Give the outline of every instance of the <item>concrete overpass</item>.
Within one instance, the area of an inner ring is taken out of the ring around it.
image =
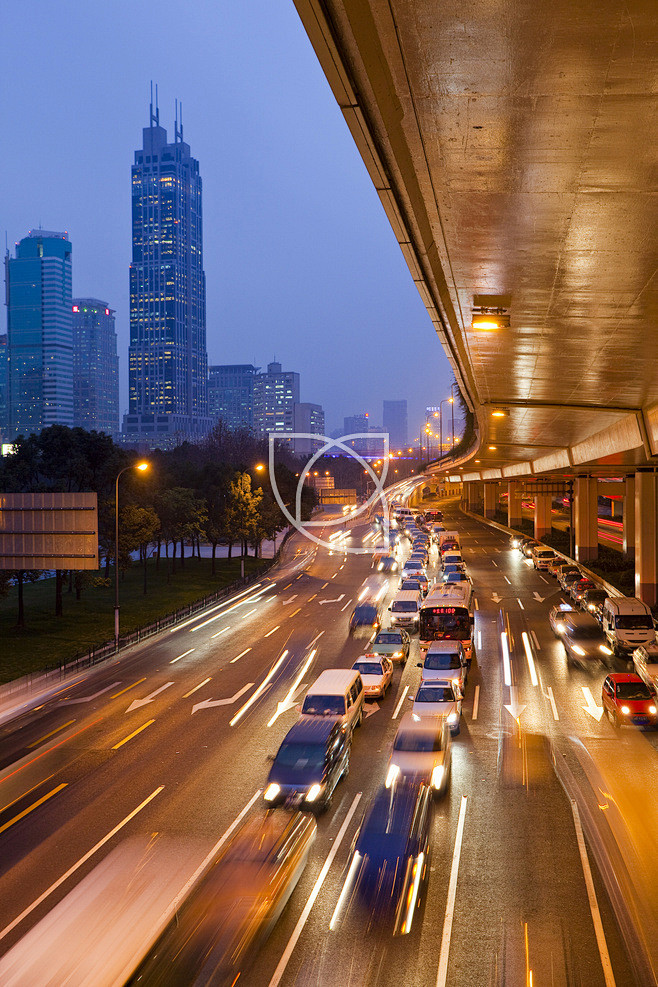
[[[636,555],[636,591],[652,604],[658,602],[658,376],[655,363],[658,344],[658,208],[656,158],[658,7],[654,0],[558,0],[548,5],[529,0],[497,0],[493,3],[418,0],[295,0],[297,9],[382,202],[416,284],[476,422],[476,440],[468,458],[460,463],[468,497],[496,496],[490,484],[508,483],[510,512],[521,498],[521,479],[575,480],[576,557],[587,561],[596,555],[597,478],[616,478],[624,498],[627,533]],[[547,499],[537,496],[536,530],[544,526]]]

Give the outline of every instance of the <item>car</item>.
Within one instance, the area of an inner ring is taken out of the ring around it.
[[[566,570],[562,569],[558,578],[561,586],[565,592],[569,592],[572,584],[585,578],[582,572],[577,568],[574,570]]]
[[[549,563],[546,571],[551,575],[557,578],[560,569],[563,565],[567,564],[564,559],[560,556],[556,556],[555,560]]]
[[[553,561],[555,561],[557,557],[553,550],[543,545],[539,545],[532,548],[531,556],[533,563],[535,569],[545,571]]]
[[[518,534],[514,534],[510,537],[509,544],[512,549],[520,549],[522,543],[525,537],[519,534]]]
[[[650,688],[657,692],[658,688],[658,643],[649,643],[641,645],[633,651],[632,656],[634,670]]]
[[[262,799],[271,807],[283,803],[316,811],[324,811],[329,807],[334,789],[340,780],[349,773],[351,734],[343,730],[340,723],[333,719],[318,717],[302,717],[290,728],[274,757]]]
[[[472,582],[471,578],[464,572],[455,572],[451,573],[448,573],[444,581],[446,584],[462,582]]]
[[[441,558],[441,563],[442,567],[449,564],[464,564],[464,559],[459,550],[449,550],[442,553]]]
[[[533,539],[524,539],[521,549],[522,554],[527,558],[531,558],[534,550],[539,547],[539,543]]]
[[[370,928],[374,922],[397,935],[405,935],[411,932],[416,914],[421,906],[430,870],[431,828],[433,810],[431,789],[428,785],[402,779],[389,788],[383,787],[375,795],[357,832],[345,882],[330,923],[333,930],[356,908],[365,913],[359,922],[359,928]]]
[[[393,556],[384,556],[379,559],[376,567],[378,572],[389,573],[395,573],[398,571],[399,567],[397,559]]]
[[[613,726],[617,729],[624,725],[638,726],[648,728],[655,728],[658,724],[658,711],[656,693],[636,673],[611,673],[606,678],[602,687],[602,702],[604,711]]]
[[[412,711],[403,715],[394,740],[386,777],[386,787],[390,788],[402,778],[411,779],[427,783],[437,795],[445,792],[449,781],[451,761],[451,730],[445,714],[422,716]]]
[[[421,591],[425,596],[429,589],[429,579],[424,568],[423,567],[417,568],[416,563],[412,563],[409,567],[407,564],[403,567],[400,579],[400,589],[404,581],[410,577],[417,580],[421,586]]]
[[[386,656],[394,660],[399,660],[403,666],[408,659],[410,646],[410,636],[408,632],[402,628],[398,629],[387,628],[380,631],[375,638],[370,647],[370,653]]]
[[[596,584],[592,580],[587,577],[572,582],[569,588],[569,593],[572,599],[575,602],[580,605],[585,592],[588,590],[596,588]]]
[[[368,653],[358,658],[352,665],[353,670],[360,672],[364,687],[365,699],[374,698],[384,698],[391,683],[393,672],[393,664],[390,658],[376,654]]]
[[[425,520],[429,522],[443,522],[443,512],[438,509],[427,509],[425,513]]]
[[[450,563],[443,567],[440,577],[440,582],[448,582],[448,575],[459,572],[465,574],[465,565],[462,563]]]
[[[445,640],[432,642],[426,652],[424,662],[417,663],[417,667],[421,668],[421,678],[424,684],[434,681],[445,681],[449,679],[457,683],[462,694],[464,693],[468,672],[468,667],[463,645],[460,641]]]
[[[425,591],[419,579],[412,577],[407,578],[402,578],[400,582],[399,591],[419,591],[423,594]]]
[[[571,613],[566,614],[563,621],[564,629],[561,636],[569,664],[576,665],[586,669],[593,662],[608,662],[613,653],[597,621],[591,614],[575,610]]]
[[[609,597],[605,590],[595,587],[585,591],[580,602],[581,608],[591,613],[601,624],[602,618],[602,609],[606,599]]]
[[[580,573],[582,579],[583,575],[580,570],[575,564],[561,560],[554,573],[559,582],[563,573],[572,572]]]
[[[409,558],[406,562],[419,562],[425,568],[428,564],[429,560],[428,551],[424,550],[415,550],[411,553]]]
[[[371,601],[364,601],[357,604],[354,608],[350,617],[349,624],[349,635],[361,636],[365,635],[370,636],[379,632],[382,622],[382,611],[381,607],[378,603]]]
[[[415,697],[412,712],[421,717],[426,716],[445,715],[452,734],[459,734],[462,709],[462,693],[457,684],[451,680],[434,680],[425,684],[422,680]]]
[[[573,606],[568,603],[561,603],[552,607],[549,613],[549,622],[554,633],[558,638],[565,632],[565,616],[569,613],[575,612]]]

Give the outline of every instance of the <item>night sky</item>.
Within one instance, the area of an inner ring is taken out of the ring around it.
[[[25,0],[3,5],[0,17],[0,62],[2,69],[0,184],[0,229],[6,230],[10,250],[32,227],[68,231],[73,244],[73,295],[99,297],[116,309],[120,363],[122,412],[127,406],[128,280],[131,247],[130,168],[148,119],[150,79],[159,84],[160,121],[173,142],[174,98],[183,101],[184,136],[199,161],[204,188],[204,264],[207,280],[207,334],[209,363],[253,363],[264,368],[274,358],[301,375],[301,399],[324,405],[328,431],[342,426],[343,416],[368,411],[373,424],[382,424],[382,399],[409,399],[410,433],[416,435],[423,410],[449,394],[451,371],[368,176],[290,0],[197,0],[193,3],[145,0]]]

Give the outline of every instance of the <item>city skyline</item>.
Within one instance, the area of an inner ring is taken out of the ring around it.
[[[106,299],[116,313],[121,381],[121,412],[127,411],[127,363],[129,319],[130,197],[125,180],[148,101],[150,80],[158,81],[161,113],[173,118],[175,97],[183,97],[186,129],[204,174],[205,267],[207,274],[207,349],[211,364],[264,363],[275,358],[302,373],[313,399],[326,409],[328,430],[337,427],[356,401],[375,410],[391,391],[409,398],[410,433],[420,423],[424,407],[446,395],[451,372],[383,211],[293,8],[246,1],[239,9],[192,10],[183,22],[165,1],[154,19],[147,10],[121,3],[110,12],[67,0],[63,17],[37,0],[38,17],[28,19],[12,8],[5,12],[0,49],[8,75],[21,75],[22,53],[29,49],[51,81],[46,89],[37,78],[25,78],[20,105],[7,100],[1,108],[3,132],[14,151],[0,162],[5,198],[2,220],[10,243],[41,222],[44,227],[68,230],[75,247],[73,294]],[[80,85],[69,87],[57,68],[62,50]],[[410,356],[392,368],[391,353],[403,345]],[[126,38],[120,11],[130,18],[132,29]],[[73,125],[84,120],[84,132]]]

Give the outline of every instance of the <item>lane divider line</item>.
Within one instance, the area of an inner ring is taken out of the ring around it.
[[[212,635],[211,634],[211,639],[213,639],[219,636],[229,630],[230,630],[230,625],[227,625],[219,631]]]
[[[341,608],[341,612],[343,612],[353,601],[353,599],[351,599]]]
[[[129,691],[146,680],[146,677],[143,677],[125,688],[114,694],[109,698],[116,698],[122,695],[126,692]]]
[[[300,937],[313,906],[344,837],[350,822],[362,797],[362,793],[358,791],[353,801],[313,888],[310,896],[302,912],[283,954],[269,983],[269,987],[278,987],[296,945]]]
[[[149,726],[155,722],[155,719],[151,719],[138,728],[110,749],[117,750],[140,733]]]
[[[409,690],[409,684],[403,688],[404,689],[399,701],[392,715],[392,719],[396,719],[398,717],[399,713],[407,694]]]
[[[531,629],[530,634],[531,638],[532,637],[535,647],[538,651],[541,650],[541,646],[539,642],[535,631]]]
[[[523,611],[525,608],[520,598],[517,598],[517,603],[518,601],[519,606]]]
[[[528,633],[525,631],[522,632],[522,639],[529,669],[532,684],[535,688],[538,684],[538,679]]]
[[[30,750],[38,746],[43,742],[56,734],[62,730],[76,722],[74,718],[66,723],[58,727],[36,741],[29,745],[27,749]]]
[[[110,840],[157,796],[165,787],[159,786],[139,805],[111,830],[74,864],[57,880],[26,908],[10,923],[0,933],[0,941],[16,928],[28,915],[38,907],[74,873],[82,866],[104,845]]]
[[[478,717],[480,689],[479,683],[475,688],[473,708],[472,715],[472,720],[476,721]]]
[[[307,602],[310,602],[315,599],[318,595],[316,592],[314,595],[309,598]]]
[[[193,647],[176,658],[170,661],[170,664],[173,664],[177,662],[191,653],[196,650]]]
[[[571,805],[578,846],[595,933],[605,980],[606,987],[617,987],[613,972],[593,881],[584,838],[578,807],[576,801],[572,799]]]
[[[510,580],[509,580],[507,576],[503,576],[503,577],[510,586],[512,585]]]
[[[548,696],[552,709],[553,716],[555,720],[559,720],[559,716],[553,693],[552,686],[547,687]]]
[[[4,813],[15,804],[25,798],[42,785],[45,785],[47,781],[54,777],[55,773],[55,772],[35,784],[34,786],[22,794],[0,809],[0,813]]]
[[[183,698],[188,698],[206,684],[211,681],[212,677],[208,677],[200,683],[183,696]]]
[[[255,608],[240,616],[242,617],[241,618],[241,619],[245,619],[257,612],[257,608]]]
[[[436,987],[445,987],[447,981],[448,961],[454,912],[459,867],[467,802],[467,795],[462,795],[450,876],[446,909],[445,913],[437,976]]]
[[[68,783],[62,783],[31,805],[0,827],[0,833],[4,832],[29,814],[63,789],[68,786]]]
[[[289,615],[289,618],[291,618],[295,616],[300,612],[301,612],[301,608],[299,608]]]
[[[251,651],[253,649],[250,647],[248,648],[247,648],[238,655],[235,658],[231,659],[230,663],[234,663]]]
[[[279,629],[280,629],[280,625],[276,625],[275,627],[265,634],[264,633],[264,638],[266,638],[270,636],[274,633]]]

